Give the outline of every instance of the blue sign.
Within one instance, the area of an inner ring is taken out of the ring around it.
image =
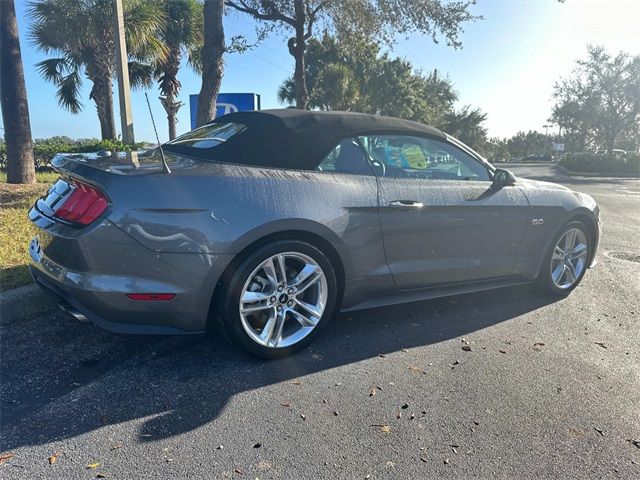
[[[260,95],[253,93],[219,93],[217,98],[216,107],[216,117],[238,111],[243,111],[260,110]],[[190,104],[190,111],[191,129],[196,129],[196,124],[198,97],[197,93],[189,96]]]

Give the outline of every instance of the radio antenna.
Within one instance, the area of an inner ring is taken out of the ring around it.
[[[158,148],[160,152],[162,161],[163,173],[170,174],[171,172],[170,168],[168,167],[161,143],[160,142],[155,123],[147,93],[145,92],[145,96],[152,123],[156,139],[158,143]]]

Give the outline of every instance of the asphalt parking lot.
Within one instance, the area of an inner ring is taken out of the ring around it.
[[[285,360],[267,362],[252,358],[216,337],[130,337],[110,334],[56,312],[1,325],[1,452],[14,454],[0,465],[0,478],[120,479],[139,478],[359,479],[398,478],[640,478],[640,180],[567,177],[550,165],[510,166],[516,174],[563,183],[592,195],[600,203],[604,224],[598,265],[569,297],[562,300],[541,296],[532,287],[520,287],[339,315],[310,349]]]

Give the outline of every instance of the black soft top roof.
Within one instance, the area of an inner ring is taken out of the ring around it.
[[[246,130],[231,137],[220,145],[210,148],[201,149],[180,145],[167,145],[167,149],[188,155],[219,162],[293,169],[314,169],[322,160],[342,139],[364,133],[405,133],[430,136],[445,140],[445,135],[439,130],[416,122],[389,117],[351,112],[327,112],[292,109],[267,110],[231,113],[215,119],[212,123],[236,123],[246,125]]]

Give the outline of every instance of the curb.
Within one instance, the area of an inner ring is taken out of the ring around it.
[[[598,178],[627,178],[636,179],[640,178],[640,176],[632,174],[606,174],[594,172],[577,172],[569,170],[562,166],[556,164],[556,168],[557,168],[564,173],[573,176],[578,176]]]
[[[37,285],[32,284],[25,286],[8,290],[0,293],[0,326],[4,326],[26,318],[36,316],[44,312],[57,309],[56,305],[51,298],[46,295]]]

